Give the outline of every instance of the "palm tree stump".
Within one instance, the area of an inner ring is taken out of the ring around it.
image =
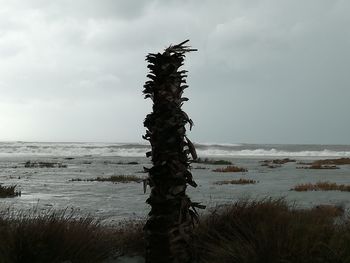
[[[188,87],[185,80],[187,71],[178,69],[183,65],[185,53],[196,50],[184,45],[189,39],[179,44],[168,47],[163,53],[148,54],[146,58],[150,72],[147,76],[150,80],[145,83],[143,92],[146,98],[151,98],[153,102],[153,112],[147,115],[143,125],[147,128],[144,138],[150,142],[152,150],[145,155],[152,158],[153,167],[149,169],[145,168],[149,175],[145,183],[151,187],[151,193],[146,202],[152,207],[144,228],[146,241],[146,263],[184,263],[191,262],[194,256],[191,248],[193,227],[198,218],[195,207],[204,208],[197,203],[193,203],[186,194],[187,184],[196,187],[189,169],[190,161],[189,154],[193,160],[197,158],[193,145],[186,135],[186,124],[193,125],[187,114],[181,109],[183,102],[189,99],[182,97],[184,89]]]

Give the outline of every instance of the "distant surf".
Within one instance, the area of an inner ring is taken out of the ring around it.
[[[150,150],[150,145],[146,143],[68,143],[34,142],[0,142],[0,156],[4,157],[9,156],[100,156],[142,157]],[[304,145],[282,144],[245,144],[223,143],[195,143],[198,155],[201,157],[226,157],[275,157],[350,157],[350,145]]]

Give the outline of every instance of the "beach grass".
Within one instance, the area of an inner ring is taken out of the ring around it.
[[[311,209],[298,209],[289,205],[283,200],[268,199],[260,201],[239,201],[233,204],[214,209],[208,216],[202,218],[200,225],[196,230],[195,248],[197,252],[198,262],[212,263],[216,262],[225,263],[238,262],[242,263],[259,262],[296,262],[300,263],[317,262],[343,262],[350,257],[349,244],[350,228],[348,224],[349,220],[341,224],[334,224],[334,218],[342,215],[343,209],[338,207],[322,206]]]
[[[218,168],[211,171],[215,172],[245,172],[249,171],[245,168],[235,166],[231,165],[223,168]]]
[[[2,186],[0,183],[0,198],[4,198],[20,196],[22,191],[16,190],[17,185],[6,186]]]
[[[223,205],[210,209],[206,214],[201,216],[201,220],[195,228],[194,238],[191,244],[197,263],[214,263],[285,262],[297,263],[319,262],[346,262],[350,257],[350,220],[344,216],[344,210],[340,207],[328,205],[322,205],[309,209],[299,209],[290,205],[283,199],[269,199],[260,200],[241,200],[227,205]],[[143,220],[123,221],[117,226],[113,227],[102,226],[98,221],[88,217],[78,217],[65,211],[61,212],[52,211],[42,214],[35,213],[31,214],[24,213],[12,215],[5,211],[0,213],[0,258],[4,263],[27,262],[102,262],[109,258],[124,255],[137,255],[144,256],[145,250],[145,241],[143,235]],[[342,219],[335,224],[335,218]]]
[[[245,179],[241,178],[239,179],[231,180],[217,181],[213,183],[219,185],[232,184],[236,184],[240,185],[247,184],[256,184],[257,182],[257,181],[249,179]]]
[[[290,190],[299,191],[350,191],[350,185],[338,184],[326,181],[327,182],[321,182],[321,181],[314,184],[310,183],[300,184],[297,185],[293,188]]]
[[[0,262],[5,263],[30,262],[44,263],[45,262],[82,262],[92,263],[99,262],[108,257],[114,248],[113,243],[114,238],[109,231],[102,228],[94,219],[87,217],[76,218],[65,211],[58,212],[53,211],[45,213],[28,213],[12,214],[8,212],[4,212],[0,213]]]

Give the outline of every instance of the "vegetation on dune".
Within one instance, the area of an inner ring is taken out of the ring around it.
[[[109,255],[113,249],[112,238],[109,233],[105,232],[92,218],[75,218],[62,212],[57,212],[42,214],[28,214],[12,215],[6,212],[0,214],[0,262],[5,263],[30,262],[44,263],[45,262],[92,262],[90,263],[100,262]]]
[[[232,184],[253,184],[257,183],[257,181],[250,179],[245,179],[242,178],[233,180],[217,181],[213,183],[219,185]]]
[[[303,184],[299,184],[297,185],[293,188],[290,190],[299,191],[335,191],[333,190],[342,191],[350,191],[350,185],[346,185],[342,184],[339,185],[335,183],[330,182],[326,181],[328,182],[318,182],[314,184],[310,183]]]
[[[209,216],[203,218],[196,232],[196,240],[195,245],[198,257],[198,262],[209,263],[229,263],[234,262],[239,263],[288,262],[292,263],[327,262],[345,262],[350,256],[349,244],[350,228],[348,219],[342,224],[334,224],[334,218],[342,214],[342,208],[323,206],[308,210],[296,209],[287,205],[285,201],[268,199],[264,201],[240,201],[234,204],[215,209]]]
[[[344,210],[340,207],[328,205],[320,205],[311,209],[299,209],[289,205],[282,199],[268,199],[259,201],[241,200],[229,205],[225,205],[212,209],[207,215],[203,215],[194,232],[194,238],[191,246],[197,263],[246,263],[283,262],[298,263],[321,262],[346,262],[350,257],[350,220],[344,216]],[[143,234],[143,221],[124,221],[114,228],[102,226],[92,218],[78,217],[62,212],[53,212],[42,214],[24,214],[13,216],[6,211],[0,213],[0,258],[4,263],[31,262],[92,262],[97,263],[109,258],[124,255],[138,255],[145,256],[145,240]],[[334,218],[339,218],[336,224]]]
[[[106,177],[101,177],[85,179],[77,178],[71,179],[71,181],[92,181],[105,182],[122,183],[137,182],[139,183],[143,181],[143,179],[139,177],[132,175],[112,175],[114,176]]]
[[[215,172],[245,172],[249,171],[245,168],[234,166],[226,166],[228,167],[220,168],[218,168],[211,171]]]
[[[232,162],[225,160],[218,160],[206,158],[202,159],[203,158],[197,158],[197,159],[192,161],[192,163],[211,164],[209,165],[231,165],[232,163]]]
[[[19,196],[21,195],[21,191],[17,190],[16,189],[17,185],[7,186],[2,186],[0,183],[0,198],[14,197]]]

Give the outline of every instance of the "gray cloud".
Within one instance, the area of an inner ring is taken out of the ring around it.
[[[0,120],[3,124],[0,136],[3,140],[47,140],[138,141],[144,130],[142,123],[144,117],[150,110],[150,101],[143,101],[141,92],[147,71],[144,58],[147,53],[160,51],[168,45],[190,38],[191,44],[200,51],[188,55],[185,68],[190,70],[188,81],[191,87],[185,93],[191,99],[185,107],[197,124],[191,134],[195,141],[297,143],[350,143],[348,136],[350,129],[347,119],[350,78],[348,72],[350,61],[350,32],[348,28],[350,5],[349,1],[291,1],[225,1],[117,1],[113,0],[69,1],[20,0],[8,1],[0,0],[2,8],[0,12]]]

